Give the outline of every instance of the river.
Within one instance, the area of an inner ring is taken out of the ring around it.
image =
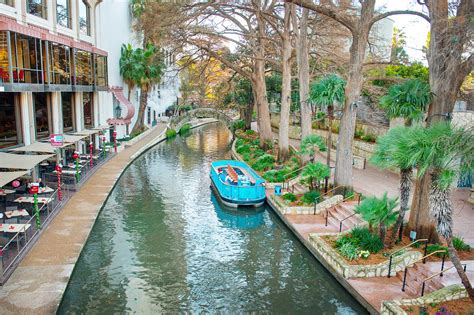
[[[134,161],[119,180],[100,213],[75,268],[58,311],[59,314],[87,312],[97,314],[124,313],[222,313],[331,314],[365,314],[366,312],[350,294],[328,273],[283,224],[270,208],[265,207],[259,211],[237,213],[220,205],[210,189],[209,166],[212,161],[230,157],[230,133],[222,124],[211,124],[193,130],[188,136],[159,144]]]

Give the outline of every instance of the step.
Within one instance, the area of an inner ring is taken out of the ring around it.
[[[363,223],[363,222],[356,214],[348,212],[347,210],[342,208],[337,205],[336,206],[332,212],[332,214],[340,220],[347,219],[343,221],[345,222],[348,221],[352,223],[354,225],[359,225]]]
[[[339,230],[340,226],[340,221],[331,216],[329,216],[328,220],[328,224],[330,224],[335,227]],[[347,220],[343,222],[342,227],[342,231],[340,232],[346,231],[354,227],[355,226],[352,222],[348,222],[348,220]]]

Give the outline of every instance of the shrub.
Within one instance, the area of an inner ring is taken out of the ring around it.
[[[320,201],[320,196],[321,196],[320,192],[316,191],[311,191],[304,194],[301,200],[306,204],[312,204]]]
[[[335,247],[339,249],[340,248],[345,244],[348,243],[353,245],[355,246],[359,245],[357,243],[357,239],[353,238],[351,234],[349,232],[348,234],[344,234],[340,236],[336,239],[335,246]]]
[[[280,183],[285,181],[285,175],[289,173],[289,169],[287,168],[282,168],[284,169],[276,170],[270,170],[264,173],[263,178],[268,181],[274,183]]]
[[[376,142],[377,137],[374,135],[370,134],[366,134],[361,137],[361,140],[363,140],[367,142]]]
[[[358,138],[362,138],[364,136],[364,132],[363,129],[356,129],[355,132],[355,137]]]
[[[253,157],[255,158],[259,158],[264,155],[266,154],[265,151],[259,148],[258,148],[254,150],[253,153]]]
[[[235,132],[236,130],[240,130],[245,129],[245,121],[243,120],[236,120],[238,121],[234,121],[231,126],[231,130]]]
[[[455,236],[453,239],[453,245],[456,250],[463,251],[469,251],[471,250],[471,246],[470,245],[465,243],[463,239],[463,238]]]
[[[260,157],[257,160],[252,166],[256,171],[263,171],[268,169],[272,167],[275,161],[275,159],[273,155],[267,154],[265,154]]]
[[[295,195],[292,193],[287,193],[285,194],[281,197],[285,200],[292,202],[296,201],[297,199],[296,195]]]
[[[344,243],[339,249],[340,254],[347,259],[351,261],[356,259],[359,258],[358,248],[352,244],[350,243]]]
[[[175,137],[177,133],[175,132],[177,131],[171,128],[168,128],[165,133],[165,134],[167,138],[171,138]]]
[[[246,130],[244,133],[249,136],[253,136],[256,135],[256,132],[252,130]]]
[[[251,156],[250,153],[246,153],[242,154],[242,157],[244,161],[249,162],[251,160]]]
[[[236,147],[236,152],[240,154],[251,153],[251,146],[247,144],[244,144],[238,147]]]
[[[369,252],[375,254],[381,251],[384,247],[383,243],[379,236],[370,232],[368,228],[364,227],[354,227],[350,232],[339,237],[336,241],[336,248],[340,248],[342,246],[346,243],[349,243],[353,245]]]
[[[259,146],[260,144],[260,140],[258,139],[254,139],[256,140],[252,140],[251,143],[253,146]]]
[[[179,133],[181,135],[183,135],[187,133],[191,130],[191,124],[187,123],[186,123],[180,128]]]
[[[439,250],[445,252],[436,253],[435,256],[439,257],[443,257],[444,254],[448,255],[448,248],[445,246],[444,246],[437,244],[431,244],[427,246],[427,253],[429,254]]]

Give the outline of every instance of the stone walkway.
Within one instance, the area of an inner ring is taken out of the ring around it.
[[[154,129],[136,143],[120,152],[96,172],[69,201],[47,228],[4,286],[0,288],[0,314],[48,314],[55,313],[74,267],[77,260],[93,226],[97,216],[109,193],[128,164],[132,161],[131,157],[143,147],[151,143],[155,143],[161,139],[167,125],[159,124]]]

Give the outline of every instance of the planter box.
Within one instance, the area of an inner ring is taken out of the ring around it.
[[[313,215],[314,214],[321,214],[325,210],[332,207],[343,200],[343,195],[335,195],[328,199],[321,202],[316,205],[316,211],[314,206],[288,206],[281,197],[275,196],[270,194],[267,199],[272,201],[273,205],[277,208],[280,213],[285,214],[303,214],[307,215],[309,214]]]
[[[339,235],[336,233],[323,233],[319,234],[309,234],[309,242],[312,246],[326,262],[329,265],[340,275],[346,279],[357,278],[380,277],[388,275],[388,260],[379,264],[373,265],[349,265],[346,261],[337,251],[337,250],[330,246],[321,236],[328,235]],[[406,266],[408,266],[422,257],[421,253],[417,251],[409,251],[400,255],[393,257],[391,272],[392,276],[396,274],[396,272],[404,270]]]
[[[437,304],[449,301],[456,300],[468,297],[467,292],[463,286],[459,284],[454,284],[456,285],[451,285],[430,293],[422,297],[413,299],[386,301],[382,302],[381,313],[383,315],[399,315],[408,314],[400,306],[408,306],[427,305],[433,303]]]

